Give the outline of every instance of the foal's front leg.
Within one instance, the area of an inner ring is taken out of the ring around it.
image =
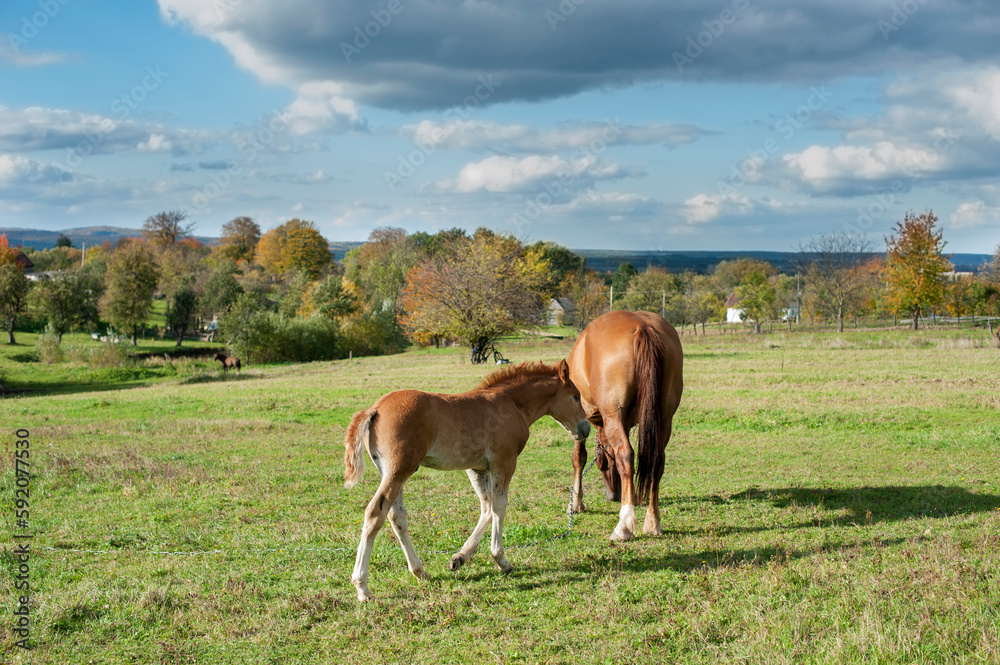
[[[466,470],[472,484],[473,488],[480,500],[481,512],[479,519],[472,533],[460,550],[451,559],[449,566],[450,570],[455,571],[471,559],[473,555],[477,550],[486,529],[490,521],[492,493],[493,491],[490,472],[486,471],[478,471],[471,469]]]

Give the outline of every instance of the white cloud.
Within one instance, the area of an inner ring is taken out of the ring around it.
[[[467,193],[479,191],[494,192],[527,191],[540,188],[546,183],[560,191],[576,189],[592,184],[597,181],[624,177],[628,172],[617,164],[599,161],[591,155],[568,161],[558,156],[546,156],[532,155],[521,159],[504,156],[493,156],[480,161],[466,164],[455,179],[437,183],[440,190]]]
[[[971,202],[962,202],[950,216],[951,226],[956,229],[977,227],[992,223],[1000,222],[1000,206],[990,206],[981,201],[975,201]]]
[[[700,193],[688,198],[680,212],[683,218],[690,224],[703,224],[714,220],[723,215],[746,215],[755,209],[754,203],[745,195],[737,191],[731,191],[724,194],[708,194]]]
[[[162,134],[150,134],[147,140],[137,144],[137,149],[141,152],[156,152],[169,151],[172,147],[171,142]]]
[[[72,173],[53,164],[42,164],[19,155],[0,154],[0,186],[6,187],[16,185],[46,185],[64,182],[74,179]]]
[[[355,103],[344,96],[342,86],[327,82],[311,82],[299,86],[297,98],[279,115],[279,119],[285,124],[293,135],[301,135],[325,132],[336,132],[358,127],[361,123],[359,112]]]
[[[576,150],[585,150],[595,153],[602,152],[608,145],[661,145],[673,147],[694,141],[710,132],[692,125],[651,124],[639,126],[621,125],[616,119],[601,123],[580,123],[549,129],[537,129],[524,125],[465,120],[454,120],[442,123],[424,119],[418,124],[405,126],[400,132],[421,146],[466,150],[498,149],[525,152]]]

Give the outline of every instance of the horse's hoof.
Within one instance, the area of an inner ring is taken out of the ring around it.
[[[465,563],[465,559],[459,554],[455,554],[451,559],[449,565],[449,569],[452,571],[456,571]]]
[[[624,542],[634,539],[634,534],[627,529],[617,529],[610,535],[610,540],[613,542]]]
[[[606,499],[610,502],[620,502],[620,493],[613,492],[606,490],[605,493]]]
[[[567,510],[567,514],[571,515],[576,514],[582,513],[587,510],[582,502],[578,505],[572,507]]]
[[[368,601],[372,599],[372,595],[367,587],[367,586],[356,585],[357,589],[357,597],[360,602],[364,602]]]
[[[416,570],[410,571],[413,575],[422,580],[427,580],[431,579],[429,575],[421,568]]]

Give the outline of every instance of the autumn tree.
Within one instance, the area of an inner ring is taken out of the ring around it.
[[[99,315],[99,301],[104,289],[104,285],[100,278],[90,270],[82,269],[42,280],[34,288],[31,298],[31,306],[38,318],[45,320],[57,336],[60,345],[63,335],[72,329],[83,327],[96,328]]]
[[[977,299],[976,279],[970,276],[957,276],[956,278],[947,282],[944,291],[944,304],[948,313],[953,316],[960,317],[970,314],[975,314]]]
[[[844,317],[851,312],[857,313],[868,282],[868,275],[859,268],[869,257],[873,250],[873,242],[865,235],[847,231],[818,236],[799,246],[801,268],[806,276],[806,287],[815,309],[838,322],[838,332],[844,332]]]
[[[143,239],[156,247],[170,247],[184,238],[190,236],[195,223],[184,224],[188,214],[178,210],[158,213],[147,218],[144,223],[142,229]]]
[[[105,291],[100,301],[101,314],[116,330],[130,333],[132,346],[137,345],[138,329],[148,316],[159,277],[159,270],[153,253],[141,242],[133,241],[119,247],[109,259],[105,279]]]
[[[743,282],[747,275],[756,272],[760,272],[766,277],[770,277],[778,273],[771,263],[762,260],[744,257],[721,262],[715,266],[712,272],[712,276],[724,291],[730,292]]]
[[[313,280],[328,269],[333,260],[328,241],[319,233],[313,222],[297,219],[292,219],[277,227],[266,232],[261,238],[257,245],[256,255],[257,261],[271,275],[281,275],[290,270],[305,271]]]
[[[647,311],[656,313],[679,325],[684,320],[683,283],[681,277],[660,267],[651,267],[632,277],[628,284],[628,290],[622,294],[623,298],[616,297],[615,307],[635,311]]]
[[[368,300],[370,307],[380,310],[399,311],[403,292],[407,285],[407,274],[421,260],[421,254],[408,239],[404,229],[389,227],[381,227],[373,230],[365,244],[350,251],[345,258],[346,278],[357,285]],[[469,239],[463,234],[453,241],[440,243],[435,254],[453,252],[455,248]]]
[[[15,262],[20,253],[19,249],[10,246],[8,238],[6,234],[0,234],[0,265],[4,265]]]
[[[29,284],[20,267],[12,260],[0,264],[0,320],[8,333],[8,344],[12,345],[16,343],[14,331],[19,317],[27,311],[27,298],[29,291]],[[0,236],[4,241],[6,237]]]
[[[222,226],[222,235],[220,241],[220,252],[223,257],[234,262],[245,261],[249,262],[254,260],[257,246],[261,238],[261,229],[258,223],[250,217],[241,216],[233,219]]]
[[[942,232],[936,230],[937,218],[932,211],[918,215],[908,213],[895,227],[894,234],[886,238],[887,251],[886,262],[882,275],[887,287],[887,300],[898,311],[912,313],[912,326],[915,331],[919,326],[919,320],[925,310],[940,305],[944,297],[944,275],[952,269],[950,262],[942,253],[945,244]]]
[[[684,295],[688,316],[693,324],[701,323],[703,335],[705,331],[705,324],[710,321],[725,319],[725,306],[726,296],[719,287],[717,281],[706,275],[697,275],[692,278]]]
[[[441,261],[426,259],[410,271],[403,297],[404,315],[401,322],[412,335],[435,335],[458,340],[480,352],[488,348],[500,337],[538,324],[543,307],[547,265],[544,261],[530,261],[523,246],[514,238],[488,233],[476,233],[469,241],[459,242],[454,252]]]
[[[568,282],[567,294],[574,307],[571,313],[571,322],[581,331],[592,321],[608,311],[609,301],[608,287],[602,278],[592,272],[587,272],[580,276],[576,276]]]

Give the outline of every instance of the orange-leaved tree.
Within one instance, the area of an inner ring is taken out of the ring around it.
[[[953,269],[950,261],[941,253],[944,247],[943,234],[935,228],[938,220],[932,211],[918,215],[909,213],[895,226],[894,234],[886,238],[887,250],[886,263],[881,276],[886,284],[888,303],[897,311],[911,313],[914,331],[919,327],[919,319],[925,312],[939,306],[944,298],[945,273]]]
[[[516,239],[481,229],[470,239],[461,238],[455,241],[454,251],[444,253],[437,258],[428,258],[409,271],[403,297],[404,314],[400,321],[416,341],[428,342],[436,337],[459,340],[473,349],[474,355],[487,349],[500,337],[539,324],[545,300],[548,266],[545,260],[527,254],[523,245]]]

